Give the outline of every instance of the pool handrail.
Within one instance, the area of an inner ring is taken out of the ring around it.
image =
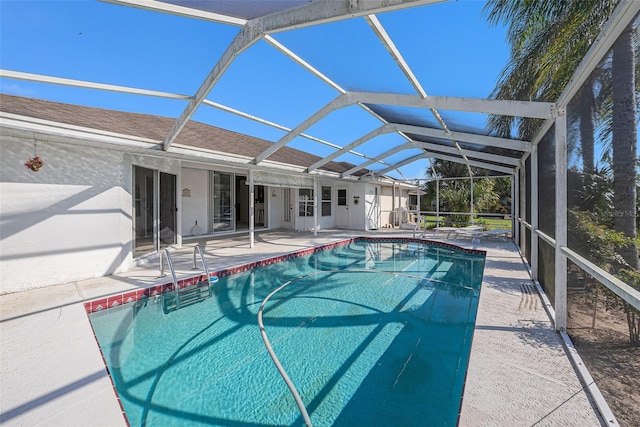
[[[211,285],[211,278],[210,273],[205,260],[203,252],[199,244],[194,247],[193,260],[193,269],[195,270],[197,269],[196,254],[199,253],[200,258],[203,268],[204,272],[205,272],[208,284]],[[210,289],[210,295],[211,293],[211,287]]]
[[[176,309],[180,308],[179,292],[179,287],[174,267],[172,262],[171,257],[167,248],[162,250],[160,257],[160,277],[167,276],[164,272],[163,255],[167,258],[167,264],[170,270],[174,287],[175,295]]]

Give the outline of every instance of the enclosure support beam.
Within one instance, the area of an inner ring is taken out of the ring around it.
[[[474,213],[474,203],[473,190],[474,192],[473,183],[473,175],[470,175],[470,221],[471,225],[475,224]]]
[[[408,134],[414,134],[428,137],[439,138],[455,141],[461,141],[483,146],[496,147],[519,151],[528,152],[531,148],[531,143],[527,141],[489,136],[464,132],[448,131],[421,126],[410,125],[397,123],[390,124],[395,126],[395,130]],[[467,150],[468,154],[474,150]]]
[[[354,91],[350,93],[355,101],[368,104],[392,105],[419,108],[431,108],[444,110],[474,112],[478,113],[547,119],[555,116],[555,104],[542,102],[503,100],[440,96],[431,96],[424,98],[418,95]]]
[[[249,169],[248,173],[249,177],[249,226],[250,244],[250,248],[253,248],[255,245],[255,233],[254,218],[255,207],[254,171],[253,169]]]
[[[314,237],[317,237],[318,228],[319,220],[318,211],[319,213],[318,204],[318,179],[314,176],[313,182],[313,186],[314,208]]]
[[[393,127],[387,124],[385,124],[360,137],[360,138],[329,155],[311,165],[307,168],[307,172],[311,172],[328,163],[341,155],[345,154],[354,148],[382,134],[389,133],[393,131]]]
[[[520,188],[519,184],[520,178],[519,169],[516,169],[513,174],[512,185],[512,201],[513,223],[514,240],[516,245],[520,246],[520,219],[519,188]]]
[[[440,220],[439,218],[440,214],[440,210],[439,191],[439,180],[437,177],[435,182],[436,184],[436,227],[440,227]]]
[[[521,247],[527,245],[526,236],[526,227],[525,223],[528,218],[525,218],[526,214],[526,206],[527,202],[526,193],[526,174],[525,165],[522,161],[519,171],[519,186],[518,190],[519,194],[519,204],[520,206],[519,211],[521,220],[519,229],[520,239],[519,237]]]
[[[472,150],[465,150],[464,152],[467,158],[471,158],[476,159],[499,163],[512,166],[514,167],[518,165],[519,159]],[[460,150],[453,147],[438,144],[423,142],[414,142],[413,144],[418,147],[428,150],[433,150],[437,152],[448,153],[456,155],[460,155]]]
[[[420,228],[421,224],[421,206],[420,185],[420,179],[417,179],[416,182],[417,207],[416,205],[417,214],[418,228]]]
[[[563,251],[567,246],[567,122],[565,112],[563,108],[559,113],[555,125],[555,220],[555,302],[554,306],[555,312],[555,328],[558,332],[566,330],[567,323],[567,258]]]
[[[512,173],[512,168],[471,160],[465,161],[463,158],[446,155],[439,153],[434,153],[430,151],[424,150],[424,152],[415,156],[408,158],[382,170],[375,172],[379,175],[383,175],[390,171],[406,165],[418,160],[425,158],[425,156],[433,157],[458,163],[466,164],[490,170],[507,174]],[[414,148],[415,146],[410,145],[405,148]],[[347,173],[351,171],[346,171],[343,175]]]
[[[538,221],[538,208],[539,204],[538,185],[538,154],[537,147],[535,147],[531,154],[531,160],[530,164],[531,170],[530,176],[531,181],[530,185],[531,191],[530,199],[529,200],[531,204],[531,224],[532,228],[531,235],[530,263],[532,280],[538,281],[538,236],[537,231],[539,226]]]

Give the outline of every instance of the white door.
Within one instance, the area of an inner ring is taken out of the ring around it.
[[[379,187],[374,187],[375,193],[368,204],[367,208],[368,228],[370,230],[375,230],[379,229],[380,223],[380,219],[381,211],[380,213]]]
[[[344,228],[349,228],[349,217],[348,194],[347,187],[337,187],[336,189],[337,193],[336,214],[335,222],[337,227]]]
[[[293,208],[292,193],[291,188],[282,188],[283,200],[283,213],[282,226],[286,228],[293,228]]]

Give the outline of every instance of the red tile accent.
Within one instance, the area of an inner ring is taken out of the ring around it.
[[[486,251],[462,248],[449,243],[418,238],[375,237],[357,237],[301,250],[241,265],[219,270],[211,273],[211,277],[216,276],[220,278],[246,271],[256,268],[307,255],[324,250],[345,246],[357,241],[374,242],[409,242],[432,245],[465,253],[486,255]],[[90,301],[85,303],[85,312],[91,313],[120,305],[124,303],[129,303],[175,290],[173,283],[164,283],[147,288]],[[199,275],[178,281],[178,287],[192,286],[207,279],[206,275]]]
[[[101,299],[95,300],[91,302],[91,311],[94,312],[102,310],[107,308],[107,301],[106,297]]]
[[[121,294],[116,294],[118,295],[114,295],[107,298],[107,306],[110,308],[122,305],[123,301],[123,295]]]

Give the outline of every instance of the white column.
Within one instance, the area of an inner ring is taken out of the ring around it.
[[[402,208],[401,199],[402,188],[399,183],[398,187],[397,196],[397,209],[396,207],[398,214],[398,227],[401,228],[402,224],[402,211],[401,206]]]
[[[531,154],[531,175],[531,196],[530,200],[531,208],[531,223],[532,227],[531,240],[530,264],[531,268],[532,279],[536,281],[538,280],[538,236],[537,231],[539,226],[538,219],[538,208],[539,204],[538,187],[538,159],[537,146],[535,146]]]
[[[395,197],[396,189],[396,185],[395,180],[392,184],[392,223],[391,221],[392,228],[395,228],[395,223],[397,215],[395,206],[396,202]]]
[[[420,203],[421,199],[420,194],[420,179],[416,180],[417,184],[417,194],[416,192],[417,198],[417,208],[416,206],[417,214],[417,220],[418,228],[420,228],[421,212]]]
[[[473,188],[473,177],[474,176],[470,175],[470,221],[472,225],[475,223],[474,216],[474,207]]]
[[[512,183],[512,209],[514,221],[514,239],[516,244],[520,246],[520,224],[519,220],[520,216],[519,191],[519,167],[514,172]]]
[[[250,248],[253,248],[255,244],[255,234],[254,219],[255,203],[254,198],[255,200],[254,187],[254,172],[251,168],[248,173],[249,177],[249,228],[250,244]]]
[[[520,206],[519,211],[519,215],[522,220],[520,223],[520,235],[519,239],[521,248],[525,247],[527,243],[526,240],[526,227],[525,223],[526,209],[526,170],[524,162],[521,162],[519,173],[519,204]]]
[[[317,237],[317,233],[319,221],[318,211],[319,213],[318,204],[318,181],[316,177],[314,177],[314,181],[313,184],[314,188],[313,192],[314,202],[314,237]]]
[[[567,131],[566,112],[564,108],[558,108],[558,116],[555,122],[555,167],[556,171],[555,180],[555,293],[555,330],[561,331],[566,329],[567,307],[567,258],[562,252],[562,248],[567,247]]]
[[[439,179],[436,178],[435,182],[436,188],[436,227],[440,226],[439,225]]]

